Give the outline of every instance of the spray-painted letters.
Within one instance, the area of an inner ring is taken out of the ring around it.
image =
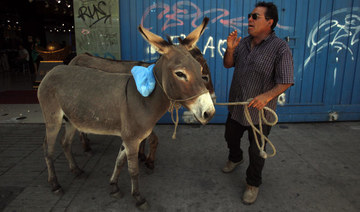
[[[212,8],[207,10],[203,10],[196,4],[190,1],[178,1],[171,6],[165,3],[154,3],[152,4],[144,10],[141,20],[141,25],[142,25],[150,30],[153,29],[150,19],[156,16],[157,21],[153,24],[164,23],[161,27],[161,32],[173,27],[183,26],[185,20],[190,20],[193,28],[197,27],[201,22],[204,17],[215,17],[210,20],[210,24],[219,23],[221,27],[229,28],[231,30],[236,30],[240,33],[243,26],[247,27],[248,24],[245,16],[230,18],[230,13],[228,9],[220,8]],[[226,38],[217,40],[217,41],[211,36],[206,38],[207,39],[202,51],[204,55],[209,53],[211,58],[215,57],[216,51],[222,58],[226,48]],[[279,25],[278,23],[277,28],[284,30],[292,31],[293,27]],[[146,53],[155,54],[155,51],[151,50],[147,50]],[[173,37],[179,37],[178,35]]]
[[[74,1],[76,44],[78,53],[88,52],[92,54],[107,58],[120,59],[120,45],[119,6],[117,0],[82,0],[80,1]]]
[[[96,4],[91,4],[87,6],[81,6],[78,10],[78,18],[81,18],[85,24],[86,24],[91,28],[93,25],[102,20],[104,20],[103,24],[104,22],[104,25],[111,16],[111,14],[106,11],[107,5],[104,1],[101,1]]]
[[[352,47],[359,41],[360,21],[360,7],[355,7],[353,8],[346,8],[340,9],[326,15],[313,25],[313,27],[308,36],[307,43],[307,47],[310,48],[310,52],[304,62],[304,69],[305,69],[313,57],[323,51],[327,47],[329,46],[336,49],[336,52],[339,53],[343,50],[348,51],[352,56],[352,60],[354,60],[354,53]],[[350,37],[350,42],[347,41]]]
[[[148,16],[156,15],[156,12],[159,11],[157,18],[159,20],[164,19],[164,23],[160,30],[164,31],[171,27],[181,26],[184,24],[184,20],[191,20],[191,26],[195,28],[201,23],[202,19],[206,16],[211,17],[216,16],[210,20],[211,24],[218,22],[224,27],[230,28],[239,32],[241,32],[240,27],[249,25],[248,24],[245,16],[230,18],[230,14],[229,10],[222,8],[212,8],[204,11],[198,6],[194,3],[190,1],[178,1],[170,7],[167,3],[155,3],[155,2],[144,11],[141,21],[141,24],[149,29],[154,28],[151,26],[147,26],[146,23],[148,23],[147,19],[151,17]],[[277,27],[286,30],[291,30],[292,27],[278,25]],[[190,11],[194,11],[191,14]]]

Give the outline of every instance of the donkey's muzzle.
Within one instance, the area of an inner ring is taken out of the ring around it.
[[[211,97],[209,93],[207,91],[207,93],[200,95],[193,104],[189,108],[191,112],[193,112],[194,115],[199,122],[204,125],[208,123],[211,120],[215,113],[215,108]]]
[[[215,113],[215,107],[213,110],[205,111],[203,114],[203,120],[205,121],[201,121],[199,120],[203,125],[207,124],[213,117]]]

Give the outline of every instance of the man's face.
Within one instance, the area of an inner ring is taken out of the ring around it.
[[[253,36],[255,37],[260,36],[264,34],[269,34],[267,33],[271,32],[271,26],[273,22],[273,20],[271,19],[267,20],[265,17],[265,15],[267,8],[263,7],[257,7],[250,13],[253,14],[257,14],[257,19],[255,20],[252,16],[249,18],[248,19],[248,33]]]

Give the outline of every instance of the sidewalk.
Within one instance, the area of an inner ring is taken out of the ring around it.
[[[155,130],[159,137],[159,143],[154,171],[149,171],[142,162],[140,166],[140,189],[150,206],[150,211],[325,211],[360,211],[360,144],[359,146],[360,122],[333,123],[279,124],[273,128],[270,137],[277,149],[277,156],[267,159],[263,175],[263,181],[257,201],[254,205],[249,206],[241,204],[241,198],[245,185],[245,173],[248,162],[247,151],[247,142],[243,142],[242,147],[245,151],[245,163],[231,174],[223,174],[220,170],[226,161],[227,151],[223,137],[224,125],[179,125],[176,140],[171,140],[174,125],[156,125]],[[134,200],[131,195],[130,179],[127,169],[123,169],[119,181],[119,186],[124,194],[123,199],[115,199],[109,196],[109,180],[121,142],[120,138],[112,136],[89,135],[94,153],[91,157],[83,153],[77,134],[73,146],[73,151],[78,164],[86,173],[77,179],[69,171],[66,160],[58,143],[55,164],[59,182],[66,193],[61,196],[53,195],[47,182],[47,171],[43,156],[42,143],[45,129],[43,124],[1,123],[0,130],[0,210],[9,211],[137,211]]]

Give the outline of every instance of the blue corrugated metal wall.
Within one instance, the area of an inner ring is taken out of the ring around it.
[[[275,31],[279,37],[287,40],[292,50],[294,59],[295,83],[285,94],[285,104],[278,107],[279,120],[283,122],[326,121],[332,117],[338,120],[360,120],[360,61],[359,57],[360,21],[360,0],[274,0],[279,12],[279,22]],[[198,43],[210,67],[218,102],[227,102],[233,69],[224,69],[222,61],[223,55],[226,48],[226,38],[231,31],[237,29],[241,36],[247,36],[247,14],[252,11],[257,1],[253,0],[236,1],[238,0],[193,0],[189,1],[157,0],[146,1],[120,0],[121,51],[122,59],[152,61],[156,60],[158,56],[142,38],[137,30],[137,25],[142,24],[153,32],[163,37],[167,35],[176,36],[185,36],[201,23],[203,17],[207,15],[210,19],[207,29]],[[211,123],[224,123],[227,113],[227,108],[223,106],[216,106],[217,113]],[[169,115],[165,115],[161,122],[170,122]],[[329,117],[330,113],[335,115]]]

